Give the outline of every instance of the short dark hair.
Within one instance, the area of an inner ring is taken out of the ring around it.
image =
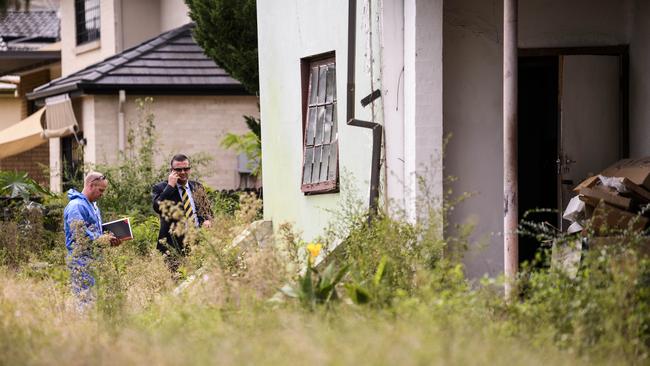
[[[178,162],[187,161],[189,162],[190,160],[186,155],[182,154],[177,154],[173,156],[170,162],[170,166],[173,166],[173,162],[175,161]]]

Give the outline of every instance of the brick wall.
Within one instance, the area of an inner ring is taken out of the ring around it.
[[[49,175],[45,173],[46,170],[49,163],[49,147],[47,143],[44,143],[35,148],[17,155],[16,155],[0,160],[0,169],[6,171],[16,171],[27,172],[31,178],[35,179],[40,185],[49,186]]]

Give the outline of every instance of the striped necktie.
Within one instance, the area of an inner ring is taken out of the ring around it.
[[[180,186],[181,191],[182,193],[181,197],[182,201],[183,209],[185,216],[189,219],[194,220],[194,213],[189,197],[188,193],[184,186]]]

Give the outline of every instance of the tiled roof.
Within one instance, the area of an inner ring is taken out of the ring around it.
[[[0,15],[0,35],[5,41],[14,39],[27,37],[34,38],[46,38],[54,41],[59,39],[59,34],[60,22],[55,11],[31,11],[27,12],[19,11],[7,11],[5,15]]]
[[[141,44],[70,75],[55,80],[36,89],[28,95],[29,99],[39,99],[54,95],[79,91],[90,94],[122,90],[152,94],[247,94],[240,83],[231,77],[211,59],[206,56],[201,48],[192,37],[193,22],[162,34]]]

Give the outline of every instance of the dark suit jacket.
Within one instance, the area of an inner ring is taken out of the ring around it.
[[[171,226],[174,221],[165,219],[162,214],[159,206],[162,201],[170,201],[174,203],[181,203],[181,198],[177,188],[169,185],[164,181],[153,186],[152,193],[153,209],[160,217],[160,228],[157,247],[162,253],[169,251],[173,248],[180,253],[184,253],[183,238],[175,236],[170,233]],[[190,190],[194,199],[196,209],[196,213],[200,226],[206,220],[211,220],[212,216],[211,208],[200,206],[203,202],[197,202],[195,191],[204,189],[202,185],[195,181],[189,181]],[[161,242],[161,239],[165,239],[166,244]]]

